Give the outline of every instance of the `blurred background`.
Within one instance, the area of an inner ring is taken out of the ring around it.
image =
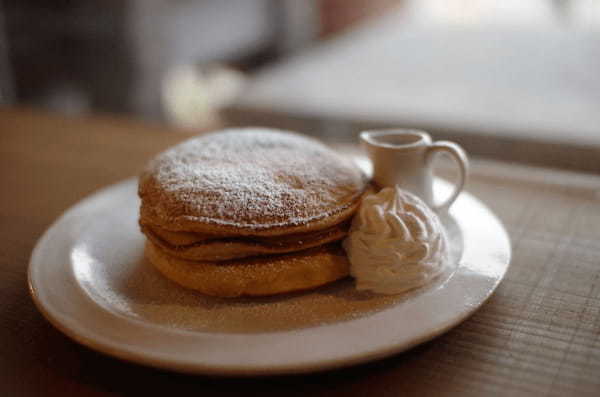
[[[35,107],[67,115],[116,114],[163,123],[187,130],[215,126],[256,124],[290,128],[338,142],[352,142],[361,129],[404,125],[428,130],[438,138],[456,139],[475,155],[600,172],[600,0],[246,0],[136,0],[78,1],[4,0],[0,6],[0,100],[2,105]]]

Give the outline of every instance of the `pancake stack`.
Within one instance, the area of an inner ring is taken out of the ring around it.
[[[347,234],[351,219],[368,187],[367,179],[354,164],[315,140],[289,132],[262,128],[244,128],[227,130],[190,139],[158,155],[141,175],[138,192],[141,199],[140,224],[142,232],[147,236],[146,257],[165,276],[181,285],[212,296],[229,297],[248,295],[269,295],[316,287],[349,275],[349,263],[339,243]]]

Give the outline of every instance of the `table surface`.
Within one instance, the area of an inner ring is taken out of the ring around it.
[[[0,109],[0,235],[2,242],[0,259],[0,395],[51,395],[104,396],[156,392],[177,395],[196,393],[221,396],[246,394],[277,395],[532,395],[600,395],[600,177],[582,174],[479,160],[473,162],[468,190],[486,202],[503,221],[511,236],[514,257],[506,278],[489,301],[469,319],[439,338],[406,352],[381,361],[340,370],[309,375],[240,379],[181,375],[143,367],[101,355],[76,344],[52,327],[35,308],[27,289],[26,272],[30,254],[36,241],[56,217],[84,196],[106,185],[136,174],[152,155],[188,135],[130,121],[108,118],[72,119],[24,110]]]
[[[445,139],[459,139],[471,152],[506,160],[528,161],[532,164],[565,167],[588,172],[600,172],[590,164],[600,156],[600,82],[596,74],[600,67],[599,46],[596,31],[574,31],[560,25],[487,24],[483,25],[419,23],[418,18],[400,10],[267,66],[252,77],[240,96],[227,112],[230,118],[251,118],[274,125],[309,131],[313,129],[326,130],[330,135],[349,136],[361,129],[406,126],[428,130]],[[569,146],[571,156],[557,148]]]
[[[568,143],[575,139],[587,144],[598,144],[600,85],[596,72],[599,67],[597,32],[590,30],[575,31],[559,24],[551,25],[486,24],[482,25],[431,23],[416,20],[402,8],[376,20],[267,66],[251,80],[250,85],[238,101],[239,105],[272,109],[299,114],[326,115],[335,118],[357,118],[417,125],[426,124],[475,132],[481,134],[498,132],[537,135],[544,139]]]

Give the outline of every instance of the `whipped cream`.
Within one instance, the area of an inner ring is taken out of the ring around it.
[[[351,264],[350,273],[356,280],[356,289],[361,290],[370,290],[378,293],[389,294],[400,293],[426,284],[442,273],[447,263],[448,254],[446,237],[439,218],[422,200],[396,186],[382,189],[379,193],[365,197],[358,212],[355,216],[348,236],[343,243]]]

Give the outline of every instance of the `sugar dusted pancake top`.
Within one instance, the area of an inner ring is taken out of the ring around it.
[[[365,190],[367,181],[359,169],[350,161],[313,139],[283,131],[260,128],[244,128],[227,130],[190,139],[162,153],[152,161],[140,179],[139,194],[142,199],[141,222],[159,225],[169,230],[177,231],[181,230],[198,232],[266,235],[292,232],[296,230],[316,230],[341,221],[351,215]]]

